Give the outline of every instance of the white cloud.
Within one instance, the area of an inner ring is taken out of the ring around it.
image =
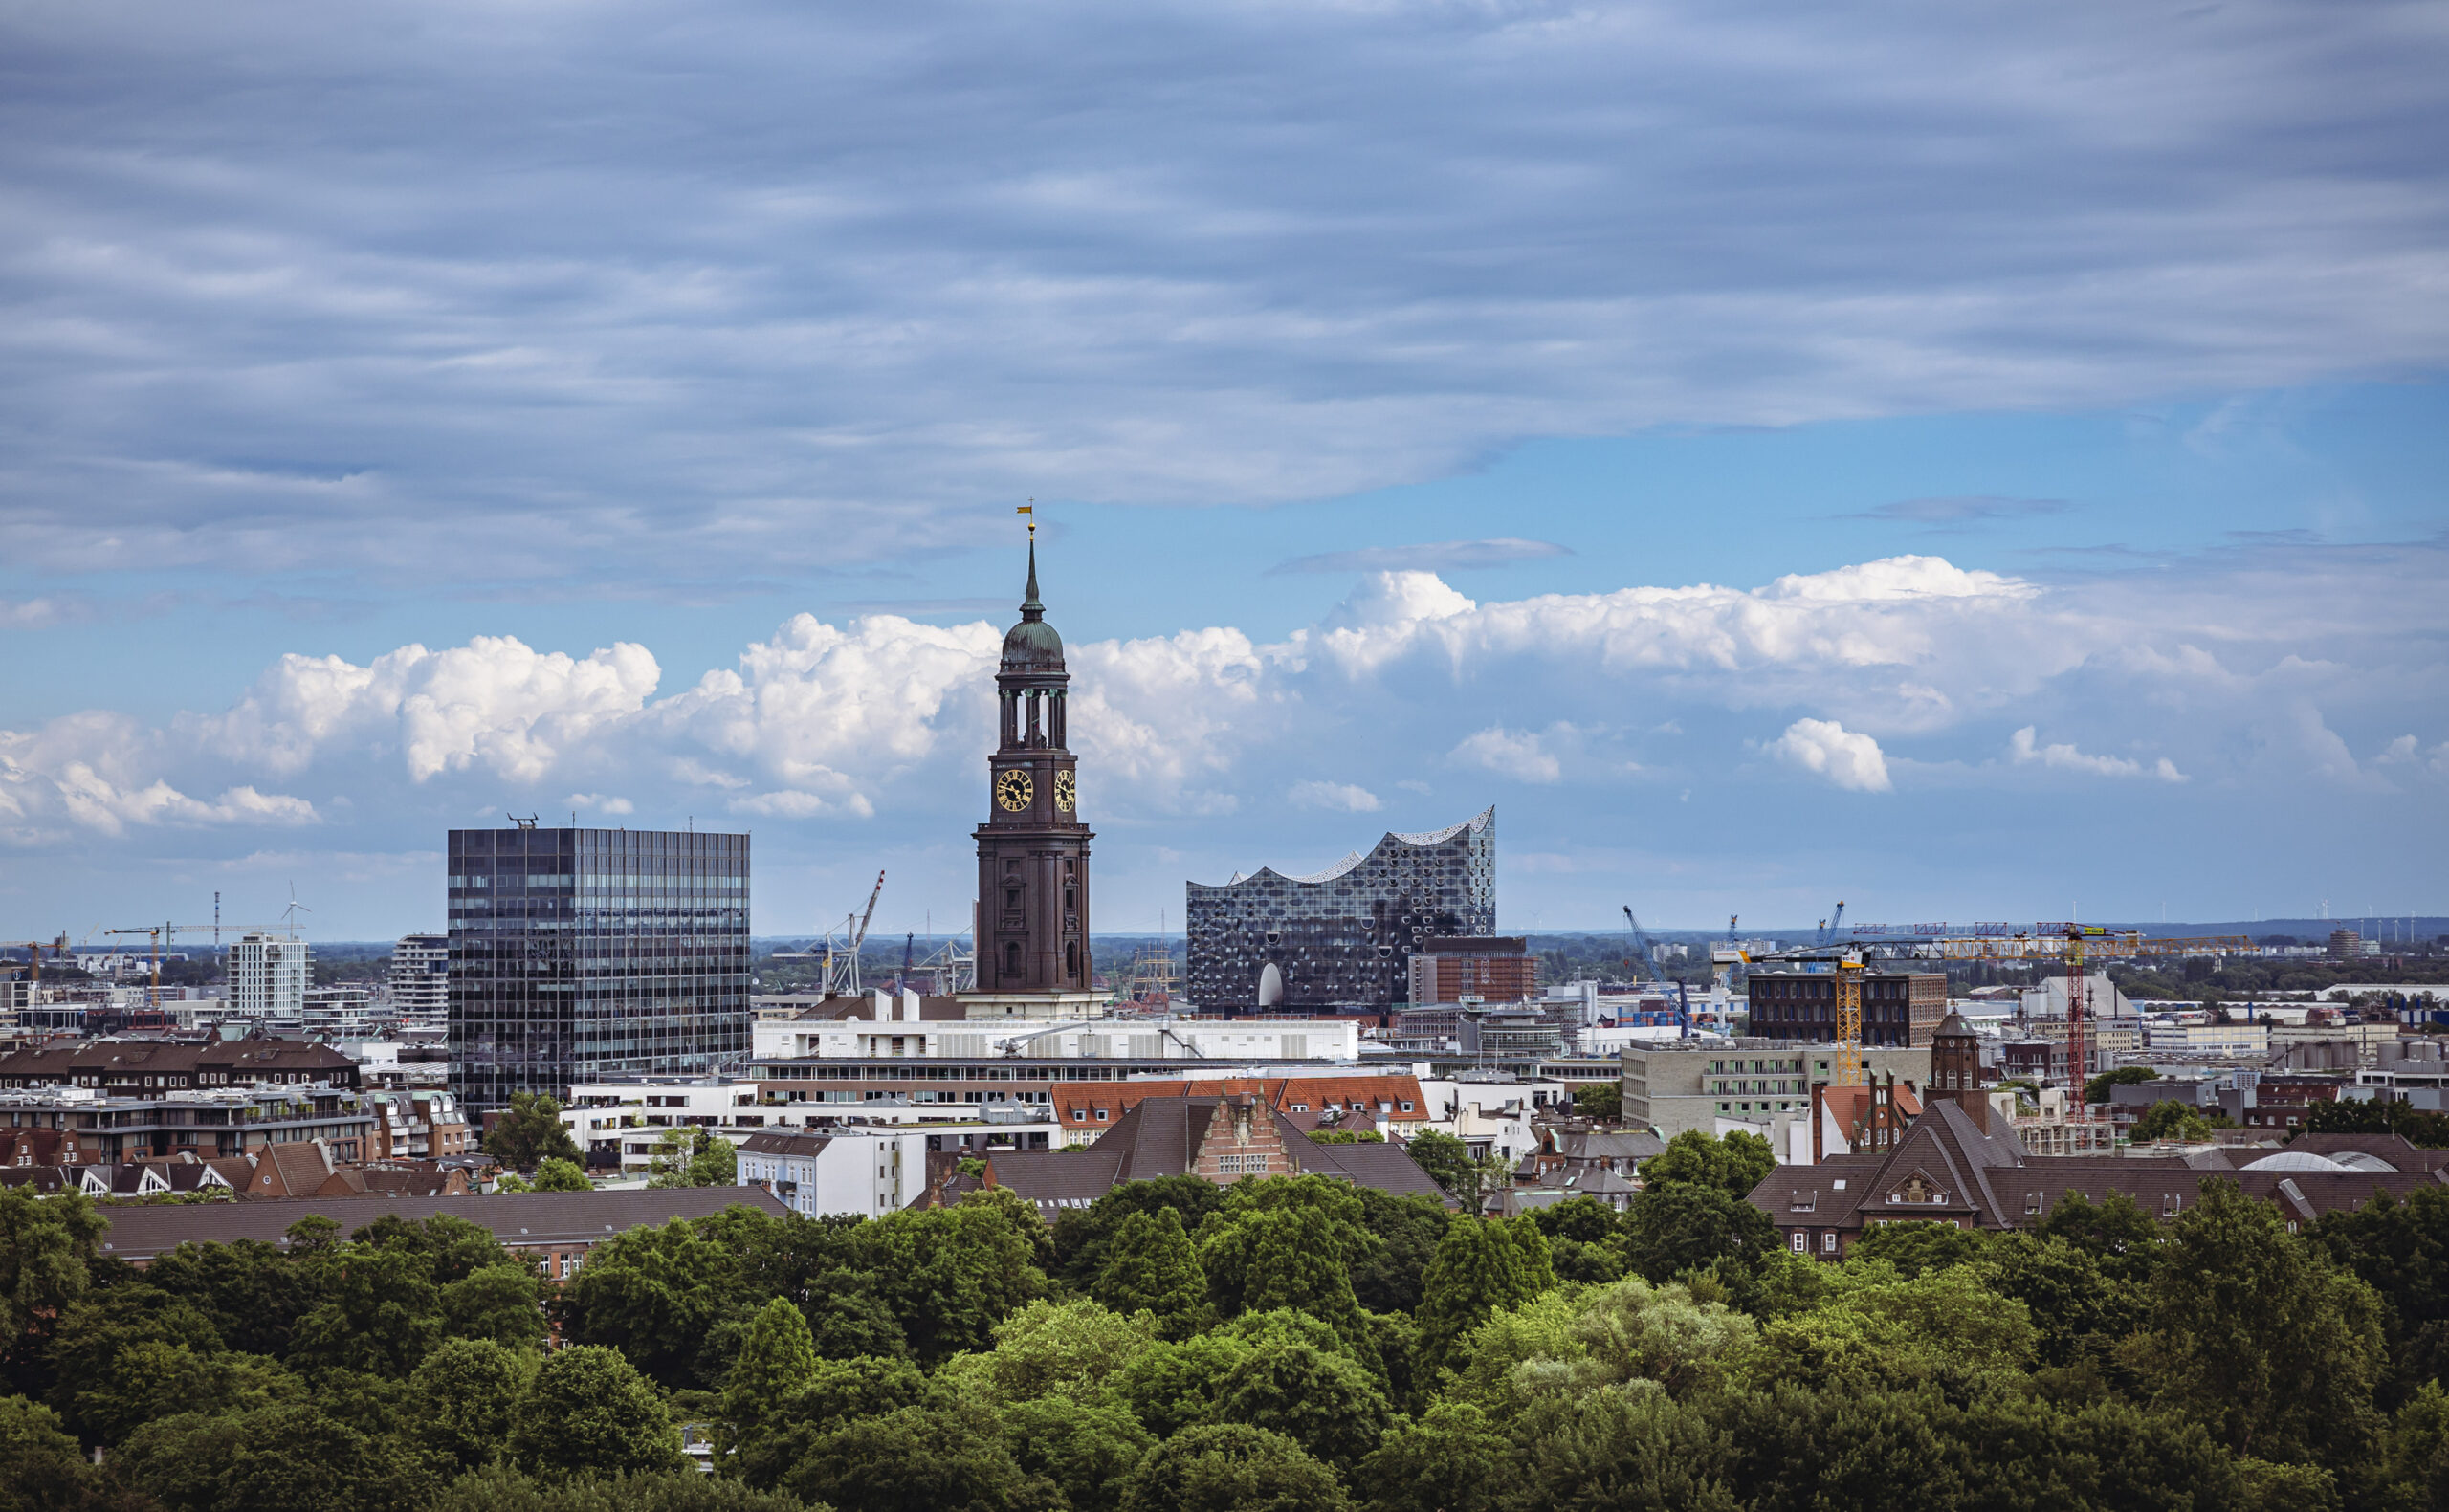
[[[1467,736],[1451,751],[1451,759],[1522,781],[1544,784],[1556,782],[1561,778],[1562,766],[1557,756],[1546,749],[1541,735],[1532,732],[1514,733],[1494,725]]]
[[[573,793],[564,800],[572,809],[591,811],[607,816],[626,816],[635,812],[634,804],[628,799],[590,793]]]
[[[1777,758],[1799,769],[1823,777],[1839,788],[1867,792],[1887,792],[1893,790],[1885,756],[1877,741],[1868,734],[1845,730],[1841,723],[1809,718],[1796,720],[1766,749]]]
[[[2376,765],[2409,764],[2417,760],[2417,738],[2410,734],[2394,738],[2374,759]]]
[[[1383,806],[1376,795],[1357,785],[1333,783],[1321,780],[1309,780],[1294,784],[1288,792],[1289,800],[1299,807],[1354,813],[1369,813],[1378,811]]]
[[[2039,764],[2046,768],[2081,772],[2098,776],[2122,778],[2150,777],[2172,783],[2181,783],[2191,780],[2167,757],[2158,758],[2150,766],[2129,758],[2085,754],[2070,743],[2058,743],[2043,747],[2037,745],[2037,726],[2026,726],[2013,733],[2009,745],[2010,758],[2015,765]]]

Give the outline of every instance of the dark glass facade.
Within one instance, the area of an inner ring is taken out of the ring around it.
[[[452,1089],[470,1108],[497,1108],[522,1089],[564,1098],[571,1082],[619,1075],[700,1073],[744,1063],[751,1051],[749,991],[749,836],[586,829],[452,830],[448,839],[449,1026]]]
[[[1412,954],[1441,937],[1492,935],[1495,928],[1493,808],[1461,824],[1426,834],[1387,833],[1366,857],[1357,853],[1315,876],[1292,877],[1267,868],[1221,886],[1186,885],[1187,996],[1200,1011],[1217,1013],[1390,1007],[1407,1000]]]

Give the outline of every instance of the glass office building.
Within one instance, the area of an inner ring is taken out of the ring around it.
[[[1430,833],[1387,833],[1366,857],[1356,852],[1314,876],[1287,876],[1268,867],[1220,886],[1187,884],[1187,996],[1201,1013],[1238,1013],[1391,1007],[1407,1000],[1412,954],[1433,939],[1494,934],[1494,827],[1492,807],[1462,823]]]
[[[742,1065],[751,1052],[748,835],[524,827],[451,831],[448,845],[450,1088],[471,1108],[501,1107],[515,1090],[564,1097],[571,1083],[623,1075],[686,1075]]]

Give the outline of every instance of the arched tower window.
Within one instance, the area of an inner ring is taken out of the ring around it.
[[[1023,973],[1023,948],[1018,941],[1006,943],[1005,950],[1005,973],[1007,976],[1018,978]]]

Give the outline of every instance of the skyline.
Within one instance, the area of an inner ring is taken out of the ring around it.
[[[888,870],[879,932],[965,913],[991,730],[990,654],[1020,600],[1018,502],[1037,500],[1048,611],[1072,653],[1083,815],[1097,831],[1098,932],[1138,933],[1237,868],[1310,872],[1377,839],[1497,808],[1501,930],[1602,929],[1627,902],[1644,919],[1985,918],[2449,914],[2449,174],[2437,160],[2449,34],[2424,7],[2068,8],[1976,20],[1897,4],[1834,16],[1776,7],[949,7],[544,8],[374,4],[311,18],[267,4],[129,21],[112,5],[0,17],[22,86],[0,102],[0,515],[12,550],[0,562],[0,931],[28,938],[198,911],[270,918],[297,887],[319,938],[375,939],[442,926],[442,833],[516,812],[752,833],[760,935],[818,931]]]

